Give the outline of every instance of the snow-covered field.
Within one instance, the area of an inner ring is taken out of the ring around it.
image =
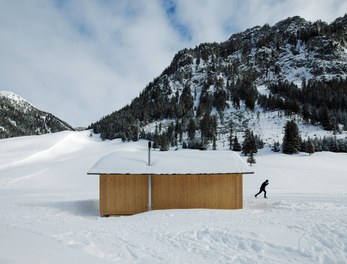
[[[101,142],[97,136],[90,137],[90,132],[64,132],[47,135],[0,140],[0,263],[271,263],[347,263],[347,154],[316,153],[311,156],[304,154],[289,156],[264,150],[256,155],[255,174],[244,176],[244,210],[212,210],[202,209],[153,211],[132,216],[101,218],[98,213],[98,177],[85,174],[99,158],[114,151],[144,149],[148,143],[142,141],[135,143],[123,143],[117,140]],[[269,179],[268,199],[253,196],[264,179]]]

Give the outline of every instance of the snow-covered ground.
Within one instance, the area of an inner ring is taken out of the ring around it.
[[[125,143],[118,141],[100,141],[98,136],[91,136],[89,131],[77,132],[64,132],[53,134],[0,140],[0,263],[271,263],[347,263],[347,155],[330,153],[301,154],[289,156],[264,150],[256,155],[255,175],[244,175],[244,210],[209,210],[205,209],[152,211],[132,216],[101,218],[98,212],[98,177],[85,175],[98,159],[114,151],[145,149],[147,142]],[[269,179],[268,199],[253,196],[264,179]]]

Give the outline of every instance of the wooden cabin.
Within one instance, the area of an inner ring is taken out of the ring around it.
[[[147,158],[147,149],[133,151],[115,152],[100,159],[89,171],[88,175],[100,175],[100,212],[101,216],[118,215],[129,215],[152,210],[167,209],[190,208],[231,209],[241,209],[243,205],[243,174],[253,173],[247,165],[238,154],[231,151],[208,151],[184,150],[163,152],[151,151],[151,163]]]

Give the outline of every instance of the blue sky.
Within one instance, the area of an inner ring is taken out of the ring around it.
[[[233,34],[258,25],[273,24],[290,16],[299,15],[307,20],[314,21],[320,19],[329,23],[339,16],[343,16],[347,9],[347,1],[343,0],[242,0],[82,0],[32,0],[28,1],[16,0],[0,0],[0,90],[7,90],[17,93],[39,108],[52,113],[74,126],[85,126],[124,106],[140,93],[143,88],[167,67],[176,53],[183,48],[194,47],[203,42],[220,42],[226,40]]]
[[[191,41],[193,36],[191,30],[188,25],[184,24],[179,18],[179,15],[177,9],[177,5],[176,1],[172,0],[163,0],[162,3],[164,9],[167,17],[170,24],[181,37],[186,41]]]

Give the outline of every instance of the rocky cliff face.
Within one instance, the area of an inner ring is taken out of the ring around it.
[[[4,138],[28,135],[34,135],[50,133],[66,130],[74,130],[71,126],[51,114],[38,109],[19,96],[11,92],[0,91],[0,138]]]

